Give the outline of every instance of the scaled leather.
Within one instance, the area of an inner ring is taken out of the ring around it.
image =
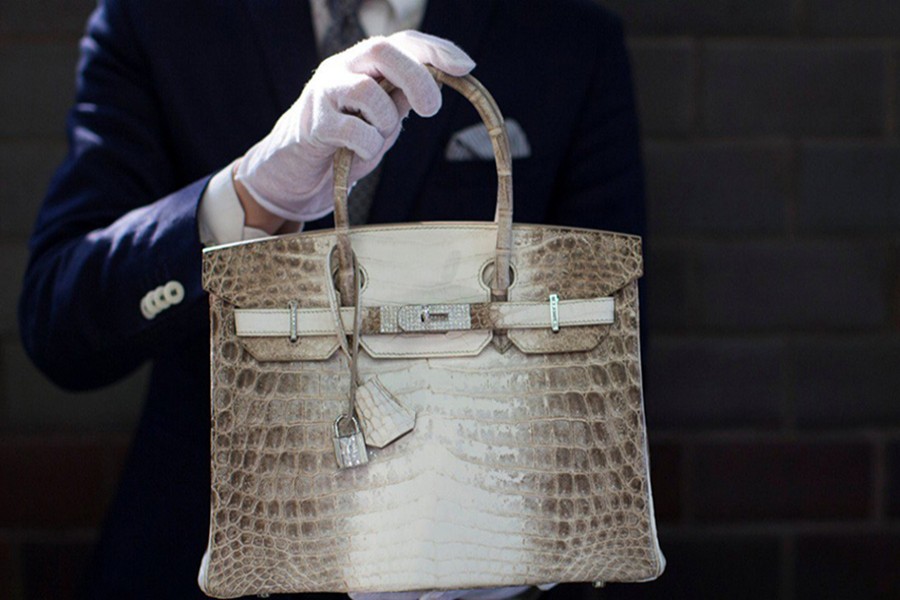
[[[511,336],[513,347],[502,353],[479,340],[486,332],[452,332],[457,341],[470,338],[477,353],[440,350],[445,334],[373,334],[361,341],[365,349],[386,337],[392,353],[379,358],[363,352],[358,369],[362,380],[376,376],[389,392],[416,414],[415,430],[380,450],[371,449],[367,465],[339,470],[333,453],[331,423],[348,409],[350,371],[340,351],[318,361],[292,357],[257,361],[235,334],[234,307],[265,308],[297,301],[304,307],[325,307],[332,292],[328,262],[337,240],[327,231],[210,249],[205,255],[204,284],[212,296],[213,509],[209,552],[200,575],[204,586],[215,597],[282,591],[388,591],[473,588],[567,581],[642,581],[657,577],[664,563],[657,544],[646,453],[638,333],[637,281],[642,265],[638,238],[618,234],[545,226],[514,226],[512,263],[518,275],[509,292],[511,301],[537,301],[552,292],[568,299],[613,295],[617,308],[612,325],[526,330],[526,353]],[[491,293],[482,282],[482,267],[495,256],[496,228],[481,224],[437,223],[418,226],[364,227],[350,234],[360,268],[371,265],[360,301],[428,303],[485,301]],[[583,350],[584,329],[599,329],[591,348]],[[300,357],[306,338],[293,343]]]
[[[51,380],[68,389],[91,389],[116,381],[150,360],[153,366],[144,409],[118,491],[104,525],[85,593],[90,598],[204,598],[196,583],[196,568],[206,546],[209,521],[209,378],[208,297],[201,287],[201,252],[195,211],[209,177],[260,140],[295,99],[319,62],[307,2],[291,0],[175,1],[103,0],[92,17],[82,48],[76,103],[68,120],[71,149],[53,180],[36,223],[20,307],[20,329],[26,350]],[[644,226],[642,178],[631,81],[619,21],[590,0],[430,0],[421,30],[455,41],[477,61],[475,73],[528,135],[532,156],[514,162],[516,177],[516,221],[572,225],[642,234]],[[441,154],[453,134],[479,121],[464,100],[448,94],[442,111],[428,122],[413,116],[385,162],[369,220],[376,223],[422,220],[491,220],[495,202],[495,173],[491,161],[446,161]],[[140,302],[146,293],[174,279],[184,284],[185,299],[150,320],[141,315]],[[573,594],[562,586],[551,594]],[[306,224],[307,231],[327,223]]]

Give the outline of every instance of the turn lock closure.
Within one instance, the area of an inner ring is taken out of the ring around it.
[[[428,304],[424,305],[405,305],[398,308],[397,315],[397,324],[402,332],[443,332],[465,330],[471,329],[471,309],[469,304]]]

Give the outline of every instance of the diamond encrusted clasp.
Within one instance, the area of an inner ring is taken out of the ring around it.
[[[469,304],[429,304],[427,305],[405,305],[400,307],[397,314],[397,322],[400,330],[404,332],[443,332],[461,330],[467,330],[471,328],[471,313]]]

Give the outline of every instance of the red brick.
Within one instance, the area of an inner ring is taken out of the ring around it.
[[[689,476],[690,494],[693,504],[694,515],[698,521],[735,522],[781,520],[849,520],[870,517],[873,490],[872,473],[873,452],[867,444],[858,443],[802,442],[766,442],[705,443],[694,448],[695,463]]]
[[[799,229],[805,233],[850,234],[891,234],[900,228],[900,144],[896,143],[848,141],[806,142],[802,147],[799,174],[797,217]]]
[[[19,563],[16,551],[12,544],[4,542],[0,542],[0,598],[4,598],[13,600],[17,600],[22,597],[22,586],[19,571]]]
[[[624,18],[629,32],[641,34],[706,34],[721,35],[778,34],[790,32],[795,16],[794,3],[783,0],[756,0],[752,2],[712,0],[603,0],[602,4],[614,10]]]
[[[702,338],[678,336],[659,336],[653,340],[645,356],[645,400],[647,407],[647,419],[651,429],[715,429],[749,427],[774,428],[780,424],[784,399],[784,344],[777,340],[749,340],[738,338]]]
[[[872,336],[838,336],[830,337],[816,336],[791,342],[789,346],[793,393],[797,423],[806,427],[849,427],[853,426],[890,427],[900,425],[900,368],[900,334]]]
[[[793,151],[787,142],[656,142],[645,145],[648,204],[648,225],[651,235],[684,237],[702,235],[744,234],[776,234],[786,231],[786,210],[793,194]]]
[[[875,244],[842,242],[770,242],[707,243],[697,247],[691,289],[688,297],[696,300],[692,315],[698,325],[716,330],[761,332],[774,331],[816,332],[876,330],[886,328],[890,321],[886,284],[890,271],[890,253],[888,247]]]
[[[686,40],[643,40],[632,41],[629,45],[633,68],[640,120],[643,132],[650,135],[686,135],[693,128],[695,120],[696,62],[694,45]]]
[[[889,445],[887,455],[887,471],[886,476],[887,480],[886,493],[886,503],[887,512],[892,518],[896,518],[900,517],[900,441],[896,441]]]
[[[896,138],[900,132],[900,49],[895,49],[892,61],[893,67],[893,71],[890,76],[892,77],[893,103],[892,112],[892,132]]]
[[[839,41],[803,42],[740,41],[736,42],[711,42],[705,46],[703,57],[702,128],[705,133],[716,136],[739,135],[761,136],[766,135],[852,136],[884,134],[887,123],[887,52],[881,44]]]
[[[751,536],[669,536],[664,531],[659,542],[667,559],[666,571],[657,581],[635,585],[623,585],[611,584],[604,589],[601,597],[605,600],[676,600],[680,599],[699,600],[757,600],[778,598],[781,573],[779,541],[773,537]]]
[[[25,598],[32,599],[51,598],[55,600],[67,600],[76,598],[78,589],[81,584],[84,572],[91,554],[91,545],[82,543],[69,543],[51,544],[25,544],[22,549],[22,566],[25,594]]]
[[[0,440],[0,487],[5,491],[0,497],[0,527],[21,528],[47,527],[52,528],[91,527],[98,525],[110,498],[124,451],[122,440],[80,440],[29,438],[19,437]]]
[[[8,281],[0,290],[0,333],[5,336],[14,337],[17,330],[17,322],[16,309],[21,288],[21,282],[24,275],[28,255],[26,246],[24,242],[17,243],[0,243],[0,271]],[[0,174],[2,174],[2,167],[0,167]],[[4,229],[0,224],[0,230]]]
[[[855,0],[851,3],[844,0],[808,0],[807,4],[811,29],[814,33],[827,35],[848,36],[868,35],[877,36],[897,36],[900,29],[900,4],[895,0]]]
[[[0,32],[15,34],[54,34],[62,38],[70,38],[74,44],[78,34],[83,30],[86,21],[92,9],[96,6],[96,2],[89,0],[31,0],[31,1],[0,2]]]
[[[900,597],[900,535],[895,534],[805,536],[800,538],[797,544],[796,571],[796,600],[862,599],[871,600],[895,600]]]
[[[24,242],[33,227],[40,201],[46,191],[48,184],[55,169],[65,155],[65,146],[60,129],[59,140],[0,142],[0,179],[3,183],[4,207],[3,219],[0,223],[0,234],[23,239],[21,246],[24,251]]]
[[[75,73],[78,51],[76,44],[8,44],[0,45],[0,88],[3,92],[0,96],[0,115],[15,115],[15,118],[0,119],[0,135],[13,137],[42,136],[57,139],[64,130],[65,116],[74,98]]]

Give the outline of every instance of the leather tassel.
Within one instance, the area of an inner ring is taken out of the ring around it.
[[[415,412],[404,406],[383,384],[375,375],[356,389],[356,409],[367,445],[379,448],[383,448],[412,430],[415,425],[416,417]]]

